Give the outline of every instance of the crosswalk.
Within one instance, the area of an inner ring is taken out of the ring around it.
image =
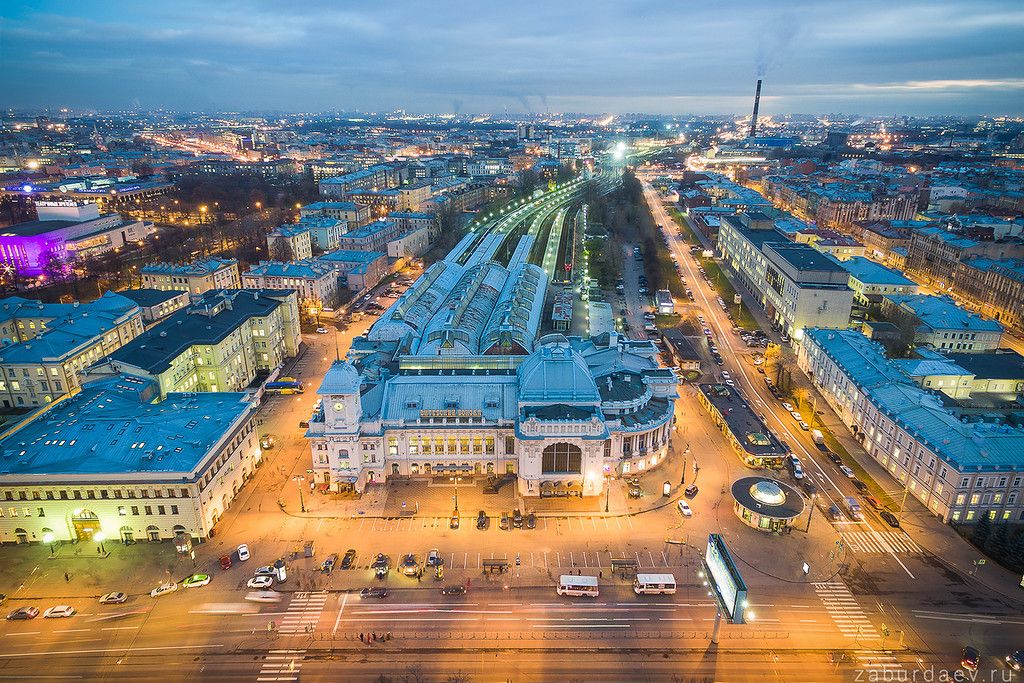
[[[283,681],[297,681],[300,671],[305,650],[285,649],[269,650],[256,680],[260,682]]]
[[[855,666],[856,670],[865,672],[865,680],[909,680],[909,679],[896,677],[907,673],[904,667],[891,652],[880,650],[859,650],[854,652]]]
[[[328,597],[328,593],[324,590],[314,592],[298,592],[294,594],[282,619],[278,631],[283,634],[301,633],[306,631],[308,627],[315,627],[319,620]]]
[[[822,601],[827,611],[840,632],[844,635],[850,637],[878,637],[878,634],[865,613],[861,608],[852,594],[844,583],[837,581],[812,584],[815,592]]]
[[[865,553],[881,553],[911,554],[923,552],[921,547],[908,536],[900,532],[882,532],[871,530],[873,531],[852,531],[844,533],[844,538],[851,551]]]

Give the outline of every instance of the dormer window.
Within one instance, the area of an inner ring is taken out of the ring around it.
[[[446,398],[444,401],[444,409],[449,410],[453,410],[458,409],[459,405],[458,399],[454,398]]]

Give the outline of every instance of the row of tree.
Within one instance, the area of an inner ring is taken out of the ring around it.
[[[1002,522],[995,524],[991,521],[989,511],[983,510],[974,526],[969,531],[968,538],[975,546],[998,563],[1018,573],[1024,573],[1024,529]]]

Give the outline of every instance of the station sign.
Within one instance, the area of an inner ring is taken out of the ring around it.
[[[477,418],[482,417],[482,410],[476,409],[456,409],[440,410],[436,409],[430,410],[420,410],[420,417],[425,419],[428,418],[460,418],[464,417],[471,418]]]

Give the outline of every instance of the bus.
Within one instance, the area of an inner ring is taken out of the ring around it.
[[[561,575],[557,589],[558,595],[597,597],[599,595],[598,578],[594,576],[584,575]]]
[[[280,380],[266,383],[264,388],[266,393],[288,395],[304,392],[304,387],[301,381],[296,380],[293,378],[282,378]]]
[[[663,594],[670,595],[676,593],[676,582],[673,574],[637,574],[633,586],[633,590],[637,595],[644,594]]]

